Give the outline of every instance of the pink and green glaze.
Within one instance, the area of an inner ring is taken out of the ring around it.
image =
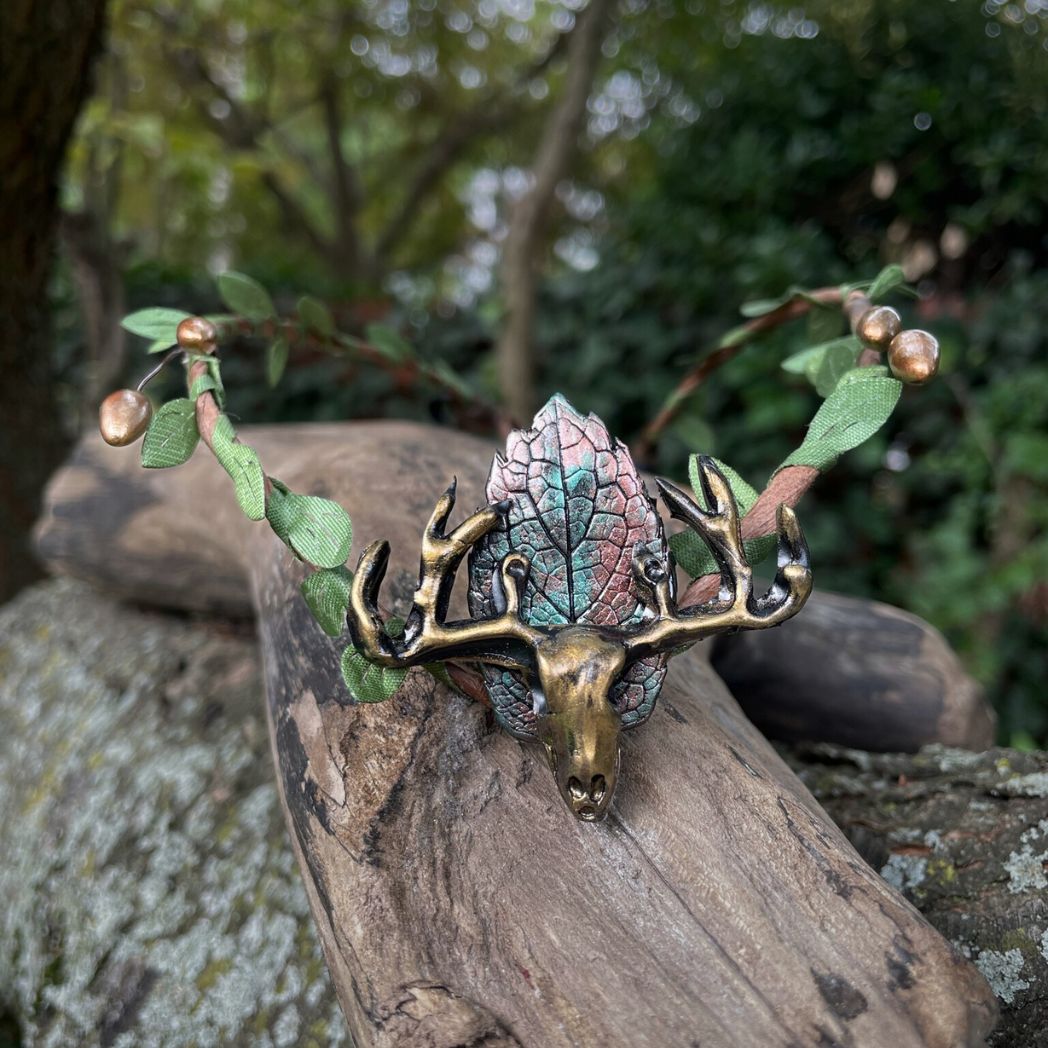
[[[521,606],[521,617],[538,628],[580,623],[612,627],[633,626],[650,617],[637,590],[630,563],[637,552],[648,552],[669,564],[669,556],[661,519],[637,472],[627,448],[612,437],[597,416],[582,417],[558,394],[536,415],[532,429],[514,431],[508,439],[506,455],[496,454],[485,491],[489,502],[508,504],[503,523],[477,544],[470,557],[469,607],[476,620],[493,615],[492,578],[503,558],[512,550],[526,554],[532,564]],[[658,655],[631,664],[608,696],[627,728],[641,723],[652,711],[665,675],[666,656]],[[520,674],[482,665],[488,691],[501,724],[516,735],[533,735],[535,718],[531,695]]]

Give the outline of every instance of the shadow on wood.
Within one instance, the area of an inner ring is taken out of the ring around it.
[[[676,658],[652,721],[624,738],[622,779],[613,813],[604,825],[579,824],[564,810],[538,754],[496,730],[487,710],[451,694],[417,671],[399,696],[381,706],[349,706],[338,673],[338,647],[313,622],[297,591],[303,571],[265,527],[243,521],[218,467],[201,453],[179,470],[143,475],[133,450],[118,452],[90,438],[53,483],[37,541],[53,567],[102,582],[135,599],[233,611],[252,604],[258,616],[279,782],[326,955],[355,1039],[362,1045],[691,1046],[956,1046],[981,1044],[993,1022],[996,1004],[983,978],[865,863],[756,730],[699,653]],[[479,440],[412,424],[374,423],[244,430],[272,473],[300,491],[338,498],[354,517],[355,548],[383,536],[394,545],[387,591],[404,601],[413,589],[421,524],[452,473],[459,474],[461,508],[478,505],[492,448]]]

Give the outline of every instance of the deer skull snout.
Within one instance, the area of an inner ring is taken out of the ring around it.
[[[613,796],[618,777],[620,717],[609,702],[609,691],[625,667],[625,651],[622,644],[589,627],[573,626],[560,630],[536,647],[538,687],[533,690],[539,740],[543,743],[559,792],[576,817],[587,822],[604,819]]]

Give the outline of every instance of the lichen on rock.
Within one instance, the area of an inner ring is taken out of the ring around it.
[[[324,1045],[346,1042],[347,1034],[322,957],[280,810],[270,759],[255,644],[220,627],[130,610],[69,579],[42,583],[0,610],[0,831],[6,852],[0,870],[0,1006],[17,1019],[26,1045]]]

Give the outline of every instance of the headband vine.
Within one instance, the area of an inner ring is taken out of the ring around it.
[[[107,397],[100,410],[100,429],[109,444],[126,446],[143,436],[142,466],[167,469],[187,461],[201,439],[230,476],[238,504],[249,520],[267,523],[292,553],[313,569],[302,584],[302,593],[319,626],[334,638],[344,634],[354,578],[345,565],[352,543],[352,522],[343,507],[324,498],[296,493],[264,470],[255,450],[241,441],[226,410],[220,350],[235,337],[251,336],[266,342],[266,370],[271,386],[279,382],[292,349],[302,346],[356,356],[369,365],[402,371],[409,381],[428,383],[495,429],[508,429],[508,420],[441,361],[423,361],[394,329],[371,324],[363,340],[339,331],[328,308],[314,297],[300,297],[294,316],[280,316],[268,291],[250,277],[230,271],[218,277],[218,292],[230,312],[205,318],[168,308],[142,309],[123,319],[124,329],[151,341],[146,352],[166,355],[134,390],[120,390]],[[823,398],[801,445],[778,466],[760,492],[723,461],[710,460],[728,484],[738,509],[745,560],[755,565],[775,548],[780,506],[793,507],[818,476],[842,454],[866,441],[888,420],[900,396],[903,382],[921,384],[935,376],[939,355],[937,341],[927,332],[903,329],[898,312],[880,302],[892,292],[908,292],[899,266],[888,266],[872,281],[815,290],[791,288],[780,299],[747,303],[742,310],[747,320],[698,357],[643,432],[639,445],[645,458],[709,374],[760,336],[792,320],[814,313],[839,316],[851,332],[816,344],[780,362],[785,371],[806,377]],[[676,561],[692,579],[679,601],[681,609],[698,605],[716,595],[720,578],[715,551],[690,528],[668,539]],[[359,703],[389,699],[404,682],[407,667],[386,664],[350,644],[342,652],[342,674],[351,697]],[[154,412],[143,388],[175,358],[186,366],[187,396],[168,401]],[[425,665],[430,672],[476,698],[484,694],[477,675],[453,663]],[[708,505],[708,470],[699,454],[690,456],[690,482],[701,507]],[[399,636],[404,623],[390,619],[384,626],[391,637]]]

